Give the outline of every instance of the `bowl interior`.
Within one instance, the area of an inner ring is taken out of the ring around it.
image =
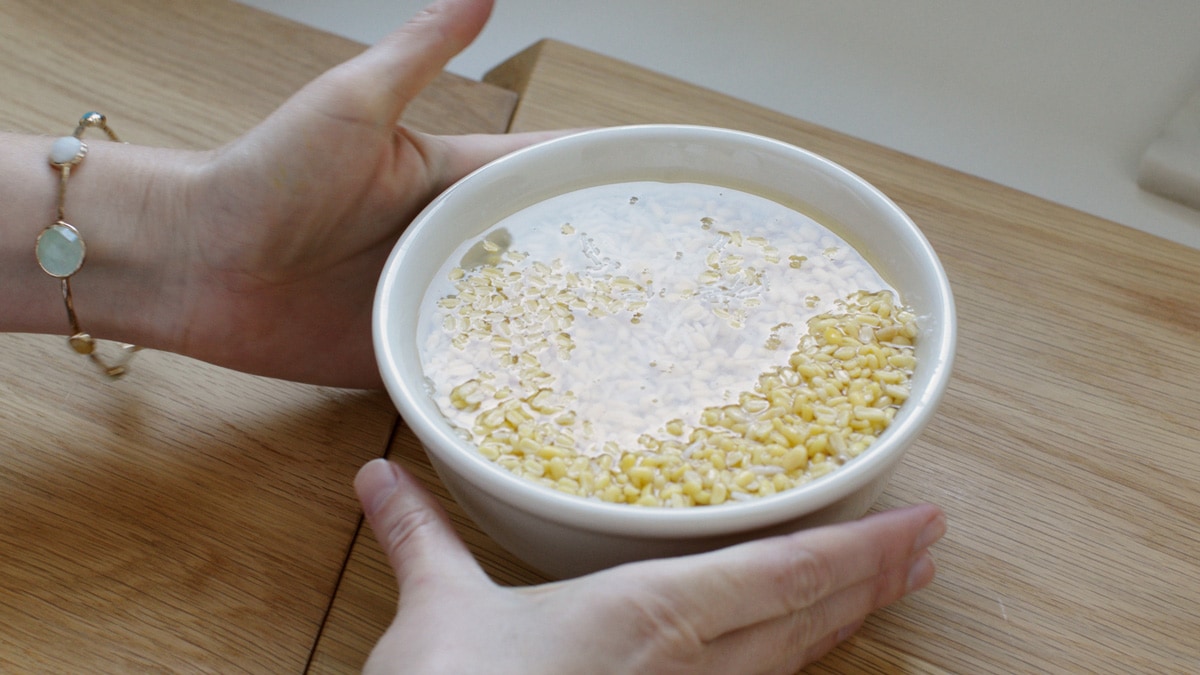
[[[439,464],[497,498],[557,521],[600,530],[615,529],[653,536],[689,536],[765,526],[822,507],[862,487],[892,467],[926,423],[944,392],[953,357],[956,320],[949,285],[938,259],[920,231],[896,205],[862,179],[824,158],[775,140],[729,130],[673,125],[649,125],[594,130],[558,139],[513,153],[469,175],[432,202],[410,225],[384,268],[375,304],[375,343],[384,382],[404,419]],[[886,432],[868,450],[827,477],[770,497],[730,504],[689,509],[639,508],[572,497],[521,479],[480,456],[447,424],[426,392],[416,340],[416,320],[425,290],[444,262],[464,240],[477,236],[506,216],[548,197],[588,186],[640,180],[707,182],[758,194],[806,213],[844,238],[866,257],[918,315],[920,333],[911,396]]]

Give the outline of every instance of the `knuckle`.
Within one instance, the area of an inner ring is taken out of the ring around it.
[[[632,645],[643,645],[642,653],[637,660],[649,664],[661,664],[665,662],[684,665],[697,663],[703,652],[704,641],[689,618],[669,599],[652,593],[640,595],[631,599],[626,610],[626,616],[633,638]]]
[[[825,628],[827,621],[827,609],[825,603],[818,602],[801,610],[794,612],[790,615],[790,625],[787,631],[789,635],[791,644],[802,645],[810,645],[816,643],[828,632]]]
[[[831,593],[834,589],[836,574],[836,568],[827,557],[819,555],[808,549],[797,545],[790,552],[788,563],[776,573],[780,576],[777,580],[783,600],[790,609],[795,610],[810,607]]]
[[[437,527],[436,516],[430,511],[423,509],[415,509],[407,511],[388,521],[384,526],[379,534],[385,552],[390,560],[397,561],[403,558],[405,550],[410,550],[416,542]]]

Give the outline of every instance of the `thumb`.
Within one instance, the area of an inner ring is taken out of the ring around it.
[[[350,63],[357,66],[366,83],[387,93],[386,117],[394,124],[407,104],[439,74],[449,61],[471,43],[483,29],[492,9],[492,0],[436,0]]]
[[[393,462],[382,459],[375,459],[363,466],[355,478],[355,488],[366,515],[395,572],[402,596],[409,589],[427,588],[431,590],[449,581],[470,582],[485,580],[486,576],[453,528],[446,514],[432,495],[422,488],[416,479]]]

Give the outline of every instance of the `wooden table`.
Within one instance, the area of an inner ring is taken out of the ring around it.
[[[1200,672],[1200,253],[1021,193],[557,42],[542,42],[498,67],[480,84],[445,75],[410,113],[409,124],[438,131],[529,129],[648,122],[688,122],[733,127],[780,138],[830,157],[873,182],[909,212],[940,253],[956,293],[960,319],[959,360],[944,406],[895,477],[878,508],[928,500],[949,513],[951,532],[936,548],[940,576],[929,589],[878,614],[810,672]],[[537,583],[541,576],[507,556],[450,504],[416,443],[382,395],[302,386],[245,376],[164,354],[143,354],[133,377],[115,385],[94,379],[54,338],[5,335],[0,346],[0,672],[132,670],[354,673],[394,612],[395,583],[355,505],[350,481],[359,464],[385,452],[427,479],[484,565],[503,584]],[[58,134],[85,108],[103,109],[131,141],[207,148],[242,133],[309,78],[361,47],[221,0],[107,0],[90,3],[0,0],[0,127]],[[83,32],[75,50],[60,53],[53,40],[73,28]],[[80,53],[98,65],[85,70]]]

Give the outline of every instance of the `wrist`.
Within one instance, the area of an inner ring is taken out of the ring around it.
[[[100,141],[89,144],[88,158],[70,180],[66,208],[67,218],[80,232],[88,246],[87,261],[72,280],[76,310],[82,327],[96,338],[121,341],[157,349],[172,350],[186,296],[192,211],[187,206],[198,153]]]
[[[98,339],[119,340],[149,347],[170,349],[186,277],[188,196],[196,153],[128,145],[88,137],[86,158],[71,170],[64,205],[64,219],[78,230],[87,250],[83,266],[70,278],[74,305],[81,329]],[[34,254],[34,242],[41,231],[55,221],[60,174],[47,163],[54,137],[7,135],[2,139],[6,152],[0,163],[0,175],[16,177],[0,187],[0,200],[6,205],[0,226],[0,330],[68,335],[70,331],[59,281],[42,271]]]

